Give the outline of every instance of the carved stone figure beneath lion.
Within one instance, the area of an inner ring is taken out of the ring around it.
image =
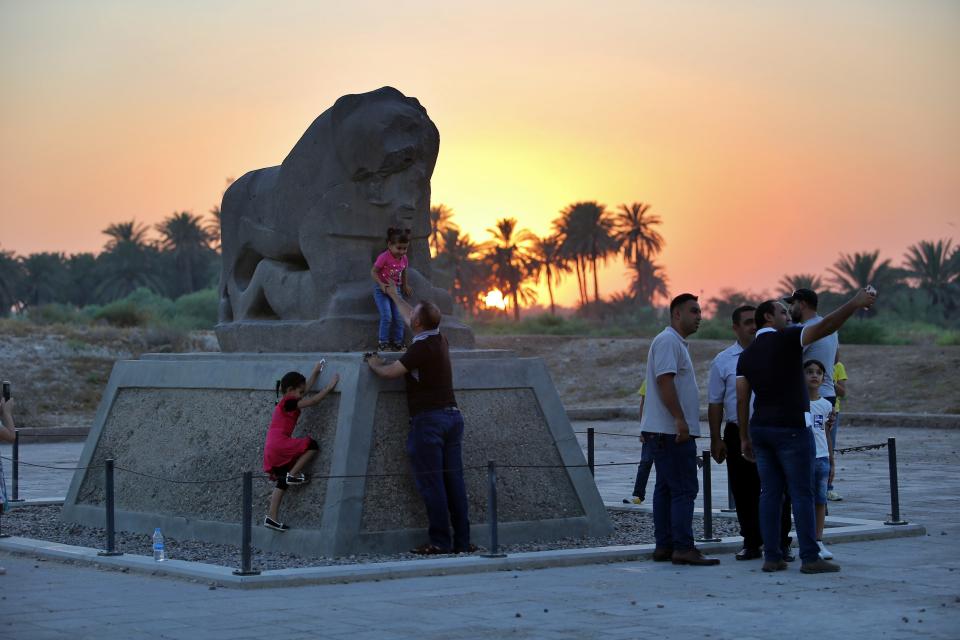
[[[428,239],[429,231],[430,181],[439,149],[439,132],[419,102],[388,86],[372,92],[342,97],[312,123],[281,165],[247,172],[227,189],[221,206],[222,252],[218,338],[222,350],[256,352],[365,351],[376,345],[378,318],[369,271],[376,256],[384,250],[387,227],[411,229],[408,282],[413,292],[411,303],[421,299],[434,301],[445,315],[441,327],[452,347],[473,348],[473,333],[452,316],[452,299],[446,291],[432,286]]]

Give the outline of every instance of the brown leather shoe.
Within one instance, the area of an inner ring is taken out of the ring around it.
[[[813,574],[833,572],[839,572],[841,567],[837,564],[823,559],[819,559],[814,561],[802,563],[800,571],[805,574]]]
[[[672,563],[678,565],[708,566],[717,565],[720,563],[719,559],[705,557],[699,549],[694,548],[683,552],[674,551],[671,558]]]
[[[657,547],[653,552],[652,559],[657,562],[661,562],[670,561],[673,555],[673,548],[661,548]]]
[[[766,561],[763,563],[762,570],[764,572],[774,572],[786,570],[788,566],[787,562],[783,560],[777,561]]]

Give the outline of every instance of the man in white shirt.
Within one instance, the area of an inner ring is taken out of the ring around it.
[[[641,424],[642,438],[652,447],[656,476],[653,504],[656,546],[653,557],[656,562],[670,560],[675,564],[704,566],[718,564],[719,560],[706,557],[695,547],[692,526],[694,503],[698,491],[696,438],[700,436],[698,389],[686,338],[698,330],[701,319],[701,309],[696,296],[685,292],[673,299],[670,306],[671,322],[651,343],[647,361],[646,376],[647,395]]]

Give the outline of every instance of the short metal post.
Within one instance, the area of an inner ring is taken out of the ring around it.
[[[115,550],[115,520],[114,475],[114,459],[105,459],[105,521],[107,540],[107,547],[105,551],[98,552],[98,556],[118,556],[124,554]]]
[[[587,458],[589,471],[593,475],[595,471],[595,432],[594,428],[590,427],[587,430]]]
[[[252,510],[252,472],[247,471],[243,473],[242,482],[243,482],[242,493],[242,518],[241,529],[242,533],[241,546],[241,569],[233,571],[233,574],[242,576],[249,575],[260,575],[260,570],[253,570],[251,566]]]
[[[894,437],[889,437],[887,441],[889,468],[890,489],[891,503],[891,516],[889,520],[885,521],[884,525],[904,525],[909,523],[900,518],[899,492],[896,453],[896,441]]]
[[[497,489],[496,466],[494,461],[488,461],[488,514],[490,529],[490,539],[489,552],[481,555],[487,558],[501,558],[506,557],[506,554],[500,553],[498,539],[497,493]]]
[[[710,451],[706,450],[702,452],[703,494],[703,536],[698,540],[701,542],[718,542],[722,539],[714,537],[712,526],[712,496],[711,473],[711,462]]]
[[[10,502],[19,502],[19,455],[20,433],[19,429],[14,429],[15,438],[12,447],[12,490]]]

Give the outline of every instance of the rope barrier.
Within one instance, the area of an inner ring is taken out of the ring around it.
[[[840,453],[838,454],[844,455],[845,453],[856,452],[879,449],[887,447],[889,445],[886,443],[879,443],[877,444],[865,445],[845,448],[839,449],[835,449],[835,453]]]

